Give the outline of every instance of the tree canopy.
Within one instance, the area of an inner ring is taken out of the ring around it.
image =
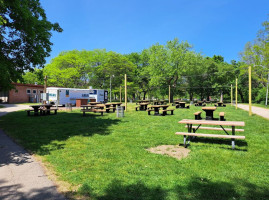
[[[45,57],[48,57],[51,50],[51,44],[50,39],[52,35],[51,31],[63,32],[58,23],[52,23],[47,20],[45,12],[41,6],[39,0],[11,0],[13,1],[0,0],[0,61],[1,65],[0,70],[0,84],[3,90],[11,87],[11,82],[16,82],[20,80],[25,70],[32,70],[36,67],[45,65]]]

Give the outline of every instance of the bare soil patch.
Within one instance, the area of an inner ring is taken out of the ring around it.
[[[149,152],[157,154],[166,155],[173,157],[180,160],[181,159],[187,157],[190,151],[189,149],[176,145],[160,145],[162,146],[153,147],[146,150],[149,151]]]

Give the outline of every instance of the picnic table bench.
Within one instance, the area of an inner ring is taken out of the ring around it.
[[[202,118],[201,117],[201,113],[203,112],[200,111],[198,111],[194,113],[195,117],[195,120],[201,120]]]
[[[218,102],[214,105],[217,107],[226,107],[226,105],[222,102]]]
[[[171,115],[173,115],[174,109],[166,109],[162,110],[159,111],[161,111],[163,116],[167,115],[167,112],[170,112]]]
[[[50,115],[51,114],[50,111],[54,111],[55,116],[56,115],[58,110],[57,108],[43,108],[39,111],[44,115],[46,115],[46,114]]]
[[[232,140],[232,149],[236,148],[235,147],[235,139],[245,139],[245,136],[239,136],[235,135],[235,132],[241,132],[245,130],[241,129],[237,129],[234,127],[239,126],[245,126],[245,123],[240,121],[222,121],[204,120],[196,120],[184,119],[180,121],[177,123],[186,124],[188,125],[184,126],[188,128],[188,132],[177,132],[174,134],[179,135],[183,135],[184,137],[184,147],[187,147],[187,142],[186,144],[187,138],[185,137],[189,136],[189,140],[188,144],[190,141],[190,136],[201,137],[223,138],[228,138]],[[199,133],[195,132],[199,129],[214,130],[222,130],[227,134],[225,135],[213,134],[209,134]],[[220,128],[216,127],[202,127],[202,125],[211,125],[220,126]],[[225,128],[222,126],[231,126],[231,128]],[[231,135],[226,131],[233,131]],[[192,126],[194,125],[199,125],[197,126]]]

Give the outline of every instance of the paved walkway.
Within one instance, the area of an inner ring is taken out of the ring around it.
[[[253,106],[252,107],[252,113],[258,115],[267,119],[269,119],[269,109],[259,107]],[[244,110],[249,111],[249,105],[239,104],[238,103],[238,108],[240,108]]]
[[[44,170],[36,160],[28,153],[21,147],[16,144],[7,136],[6,136],[2,130],[0,130],[0,200],[61,200],[65,200],[64,196],[58,193],[56,188],[53,182],[46,177]],[[5,108],[0,108],[0,117],[10,112],[16,111],[29,108],[29,105],[14,105],[10,104]]]

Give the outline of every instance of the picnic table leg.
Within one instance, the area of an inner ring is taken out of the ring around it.
[[[155,113],[155,115],[159,115],[159,108],[158,107],[154,107]]]
[[[34,116],[38,116],[38,108],[34,108]]]

